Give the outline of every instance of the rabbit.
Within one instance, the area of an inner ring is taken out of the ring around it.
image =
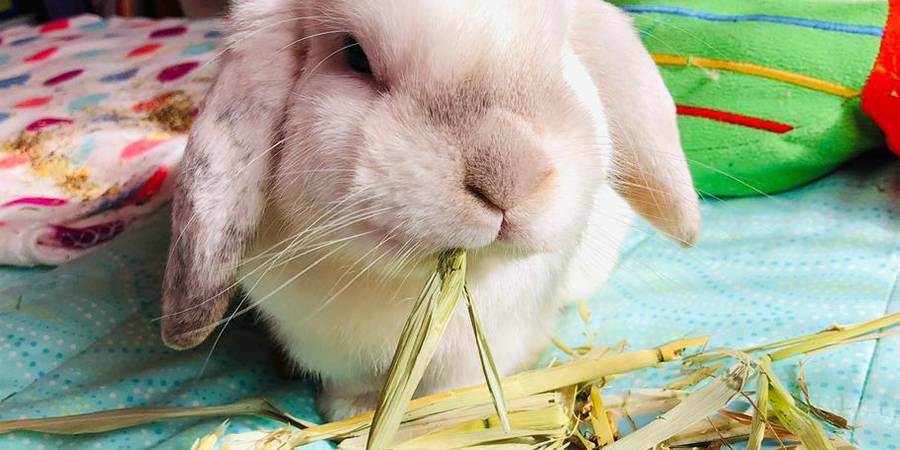
[[[173,349],[190,349],[204,342],[216,327],[252,308],[270,329],[295,365],[320,381],[319,407],[328,419],[345,418],[375,407],[403,325],[441,250],[460,248],[470,250],[467,280],[499,371],[503,376],[531,367],[546,347],[561,308],[598,288],[616,263],[619,247],[637,213],[674,241],[688,248],[698,240],[701,224],[698,201],[680,142],[674,102],[625,12],[599,0],[393,0],[240,0],[232,5],[227,49],[222,52],[220,69],[191,132],[173,202],[172,242],[164,281],[162,339]],[[460,304],[417,391],[417,396],[484,381],[468,316]],[[236,288],[246,293],[234,314],[225,315]]]

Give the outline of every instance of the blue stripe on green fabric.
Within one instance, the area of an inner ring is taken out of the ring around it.
[[[760,14],[738,15],[728,15],[711,13],[678,7],[658,5],[633,5],[622,7],[626,11],[633,14],[644,14],[651,13],[664,14],[695,18],[703,20],[722,22],[762,22],[796,26],[834,32],[875,36],[881,37],[883,33],[883,28],[871,26],[854,25],[783,16]]]

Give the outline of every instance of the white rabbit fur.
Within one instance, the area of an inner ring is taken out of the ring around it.
[[[438,251],[454,247],[472,249],[467,282],[475,298],[500,372],[506,374],[529,367],[546,344],[561,306],[598,288],[614,265],[619,245],[630,225],[634,208],[670,237],[688,246],[696,240],[700,225],[697,202],[679,142],[673,103],[624,13],[598,0],[397,0],[248,0],[235,3],[231,21],[232,36],[220,75],[193,130],[174,204],[173,241],[165,285],[163,339],[176,349],[197,346],[225,316],[230,288],[240,283],[249,296],[242,304],[255,306],[297,366],[322,380],[322,408],[331,419],[373,408],[405,319]],[[482,376],[468,319],[459,308],[420,387],[419,394],[480,382]],[[348,69],[344,46],[351,34],[364,48],[372,69],[371,77]]]

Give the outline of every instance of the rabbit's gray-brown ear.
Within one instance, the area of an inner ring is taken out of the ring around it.
[[[685,246],[692,246],[699,238],[701,223],[698,200],[682,147],[678,129],[675,105],[652,58],[644,47],[628,16],[618,8],[597,0],[578,0],[573,18],[572,41],[574,50],[589,71],[604,103],[614,148],[613,165],[613,181],[617,190],[635,210],[666,235]]]
[[[164,280],[162,306],[162,338],[168,346],[177,349],[193,348],[204,341],[223,317],[235,286],[235,273],[255,234],[266,200],[268,174],[273,170],[275,140],[280,128],[298,62],[296,51],[277,51],[294,39],[268,31],[249,38],[233,40],[242,47],[232,46],[222,57],[219,74],[207,96],[192,130],[182,163],[173,203],[172,241]]]

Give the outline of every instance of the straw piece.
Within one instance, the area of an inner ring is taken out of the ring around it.
[[[776,377],[772,369],[770,358],[764,357],[759,361],[759,370],[768,377],[769,385],[769,399],[770,409],[780,422],[796,436],[810,450],[835,450],[834,445],[830,442],[821,426],[797,407],[792,396]]]
[[[688,392],[664,389],[645,389],[641,390],[628,391],[623,394],[608,395],[604,396],[604,404],[607,410],[620,417],[635,416],[641,416],[649,414],[665,412],[673,408],[689,395]]]
[[[766,424],[766,432],[765,436],[768,438],[773,438],[781,440],[797,440],[797,438],[786,428],[778,422],[769,420]],[[748,426],[748,434],[752,424],[753,416],[750,414],[734,411],[727,409],[723,409],[719,411],[722,416],[744,425]]]
[[[458,450],[534,450],[534,444],[501,443],[503,444],[497,444],[479,445],[466,447],[462,447]]]
[[[814,339],[819,336],[826,336],[836,332],[835,327],[830,328],[811,335],[801,336],[763,345],[747,348],[739,351],[748,354],[758,353],[760,352],[774,350],[801,343]],[[725,358],[725,355],[715,353],[715,351],[710,353],[702,353],[685,358],[685,364],[697,364],[704,363]]]
[[[465,280],[466,256],[464,251],[459,250],[443,254],[439,259],[439,268],[431,277],[420,295],[402,332],[372,423],[372,430],[369,436],[367,448],[371,450],[383,450],[389,446],[400,425],[408,402],[412,398],[450,320],[462,293]]]
[[[751,429],[746,450],[760,450],[765,436],[768,409],[769,385],[768,377],[764,372],[760,372],[758,376],[756,392],[757,392],[757,399],[751,425]]]
[[[190,450],[214,450],[216,447],[220,438],[225,434],[229,425],[229,420],[226,420],[211,433],[203,437],[196,440]]]
[[[680,358],[685,348],[702,347],[706,345],[709,339],[709,336],[704,336],[675,342],[661,346],[659,350],[662,360],[667,361],[674,360]]]
[[[672,447],[686,446],[689,445],[706,447],[710,444],[717,444],[728,440],[746,436],[750,430],[750,426],[748,425],[736,422],[727,417],[715,417],[711,419],[702,420],[678,433],[665,441],[665,445]]]
[[[551,343],[564,353],[568,355],[573,357],[579,354],[578,352],[570,347],[560,340],[554,337],[551,337]]]
[[[395,442],[404,442],[419,437],[436,430],[451,428],[467,422],[491,416],[496,413],[492,404],[486,404],[473,407],[454,410],[408,422],[403,423],[395,437]],[[567,406],[567,400],[561,392],[550,392],[514,400],[508,403],[510,411],[527,411],[545,409],[552,405],[563,405],[564,411]],[[338,447],[342,450],[364,450],[368,437],[368,432],[363,432],[356,436],[343,440]]]
[[[595,437],[600,446],[604,446],[614,442],[615,436],[608,413],[604,405],[599,386],[591,386],[590,398],[592,406],[590,418]]]
[[[711,366],[698,368],[685,377],[674,381],[665,386],[666,389],[683,390],[701,383],[706,379],[714,377],[724,366],[718,364]]]
[[[579,313],[583,323],[587,326],[589,326],[592,313],[584,300],[581,300],[577,302]]]
[[[591,326],[590,322],[592,314],[589,308],[584,300],[579,300],[577,304],[579,313],[581,317],[584,327],[584,335],[588,343],[592,345],[594,342],[594,331]]]
[[[491,394],[495,409],[501,423],[503,430],[507,432],[511,431],[506,403],[504,396],[500,377],[487,343],[483,328],[471,296],[467,288],[464,287],[463,291],[466,300],[467,308],[469,314],[480,359],[487,386]]]
[[[271,434],[261,431],[251,431],[253,432],[248,432],[226,435],[222,440],[219,450],[259,450],[261,446],[260,442],[264,442],[268,435]]]
[[[847,345],[860,342],[883,339],[900,335],[900,329],[894,329],[889,331],[885,331],[880,333],[874,333],[846,340],[835,346]],[[834,346],[827,346],[807,353],[807,355],[813,355],[822,352],[826,352],[832,350]]]
[[[769,355],[772,362],[773,362],[815,351],[824,348],[833,346],[854,338],[882,329],[900,325],[900,313],[896,313],[852,327],[822,335],[815,336],[811,339],[780,350]]]
[[[798,354],[808,354],[831,348],[835,346],[844,345],[874,339],[878,339],[895,335],[895,332],[888,332],[877,334],[868,334],[881,329],[891,328],[900,325],[900,312],[874,320],[851,326],[834,326],[811,335],[801,336],[764,345],[749,348],[742,350],[743,353],[750,354],[781,349],[789,347]],[[695,355],[685,358],[685,364],[697,364],[709,362],[715,360],[722,359],[724,355],[711,352],[703,354]],[[785,353],[772,360],[774,361],[787,358],[791,356]],[[811,345],[814,347],[805,349],[802,347]]]
[[[452,428],[436,431],[392,447],[393,450],[448,450],[462,447],[489,443],[519,437],[562,437],[570,419],[565,413],[562,406],[557,404],[545,409],[530,411],[514,412],[509,415],[511,430],[508,434],[499,425],[499,421],[496,415],[486,418],[469,422]]]
[[[753,371],[749,365],[742,363],[737,363],[728,372],[714,379],[705,386],[689,396],[678,405],[647,425],[605,448],[605,450],[644,450],[652,448],[682,431],[691,425],[700,421],[722,408],[743,390],[744,383]]]
[[[805,368],[802,362],[799,366],[798,380],[798,385],[803,395],[802,404],[803,408],[813,413],[815,416],[837,428],[847,430],[853,429],[848,420],[837,414],[818,407],[812,402],[808,386],[805,375]]]
[[[242,416],[255,416],[267,418],[284,423],[291,423],[298,427],[313,425],[297,419],[282,411],[267,400],[259,399],[251,399],[227,405],[207,407],[177,408],[126,408],[92,413],[49,418],[16,420],[0,422],[0,434],[18,431],[30,431],[64,435],[78,435],[102,433],[157,422],[184,419],[197,419]]]

